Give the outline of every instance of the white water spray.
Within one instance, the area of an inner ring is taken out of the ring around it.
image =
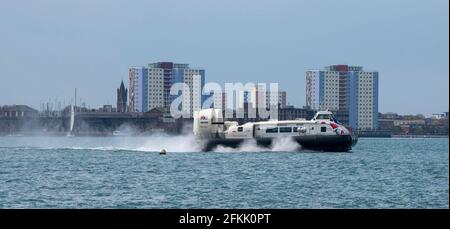
[[[251,140],[245,141],[242,145],[237,148],[234,148],[222,146],[218,146],[212,151],[217,152],[272,152],[292,152],[297,151],[301,148],[299,144],[294,141],[290,138],[276,138],[273,142],[271,147],[268,147],[258,146],[255,140]]]
[[[153,152],[160,152],[164,148],[168,153],[175,152],[200,152],[202,147],[193,135],[174,136],[164,135],[152,135],[150,136],[126,136],[101,138],[97,137],[85,137],[67,138],[43,136],[39,137],[30,137],[27,141],[26,147],[46,149],[63,149],[86,150],[113,151],[121,150],[130,151]],[[273,151],[290,152],[298,150],[299,145],[289,138],[274,140],[272,147],[268,148],[257,145],[255,140],[251,140],[245,141],[239,148],[233,148],[222,146],[216,147],[212,152],[268,152]]]
[[[291,138],[289,137],[285,138],[275,138],[271,149],[273,151],[284,151],[288,152],[297,151],[301,148],[301,146]]]

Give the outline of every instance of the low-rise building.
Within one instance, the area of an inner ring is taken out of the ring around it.
[[[431,118],[434,119],[444,119],[446,117],[444,113],[440,114],[432,114]]]
[[[38,111],[28,106],[24,105],[6,105],[4,106],[0,106],[0,118],[4,117],[11,118],[22,118],[37,117],[38,115]]]
[[[277,118],[280,120],[293,120],[302,118],[307,120],[312,119],[315,113],[315,111],[309,108],[305,107],[301,108],[297,108],[293,106],[287,106],[283,108],[281,108],[279,109],[278,114],[279,117]]]

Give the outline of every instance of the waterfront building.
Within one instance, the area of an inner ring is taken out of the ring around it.
[[[362,130],[374,130],[378,128],[378,79],[379,75],[377,71],[365,71],[361,66],[335,65],[330,65],[321,70],[310,70],[306,71],[306,105],[315,110],[323,110],[328,109],[335,112],[339,112],[343,114],[348,113],[348,123],[343,123],[350,125],[352,128]]]
[[[393,112],[388,112],[386,113],[379,113],[379,119],[386,119],[390,120],[399,119],[402,117],[398,114]]]
[[[266,97],[266,103],[267,105],[272,104],[278,104],[278,107],[281,108],[286,108],[287,106],[287,92],[285,91],[279,91],[277,94],[276,92],[270,93],[272,92],[267,92]]]
[[[165,109],[167,112],[170,108],[170,104],[176,96],[170,96],[170,90],[173,84],[183,82],[183,77],[184,69],[189,68],[188,64],[179,64],[171,62],[157,62],[148,64],[148,68],[149,72],[154,72],[153,77],[158,76],[153,83],[155,87],[149,88],[149,100],[155,101],[150,109],[158,107]],[[163,96],[161,98],[160,92]]]
[[[99,112],[108,113],[114,113],[119,111],[111,105],[102,105],[104,106],[98,109]]]
[[[28,106],[24,105],[6,105],[4,106],[0,106],[0,118],[26,118],[37,117],[38,115],[38,111]]]
[[[227,98],[227,93],[221,93],[213,94],[213,102],[214,108],[218,108],[224,111],[226,110],[233,111],[240,115],[245,117],[250,116],[259,116],[259,112],[258,109],[261,104],[264,104],[267,110],[271,104],[274,106],[273,109],[278,109],[287,107],[286,102],[286,97],[287,93],[284,91],[271,92],[265,89],[264,85],[258,85],[252,88],[244,88],[233,91],[233,95],[229,98]],[[254,121],[259,119],[259,117],[254,117],[252,118],[248,117]],[[250,109],[255,110],[250,114]],[[227,99],[232,99],[232,101],[227,101]]]
[[[192,118],[194,110],[200,110],[202,105],[206,98],[206,97],[201,94],[205,83],[205,70],[197,68],[190,68],[188,64],[184,64],[169,62],[148,63],[149,80],[148,93],[149,109],[158,108],[163,108],[167,113],[170,109],[170,106],[174,99],[178,97],[178,95],[170,95],[170,88],[176,83],[184,83],[183,91],[182,110],[185,114],[189,114]]]
[[[183,96],[183,102],[182,104],[183,112],[190,115],[190,117],[193,117],[193,112],[198,111],[202,109],[202,105],[206,98],[202,94],[202,90],[204,86],[205,81],[204,70],[198,69],[184,69],[183,78],[184,83]]]
[[[269,108],[269,106],[274,105],[278,107],[279,108],[285,108],[287,105],[287,92],[285,91],[275,91],[273,92],[269,90],[269,88],[263,89],[265,88],[261,86],[263,85],[259,85],[253,88],[252,88],[248,94],[249,95],[244,95],[244,101],[253,104],[254,108],[257,108],[263,104],[266,108]]]
[[[162,109],[166,112],[170,112],[170,106],[174,99],[180,95],[170,95],[170,91],[172,86],[177,83],[184,83],[183,92],[183,97],[181,110],[192,116],[193,111],[201,109],[202,104],[206,100],[206,96],[201,95],[205,82],[205,70],[197,68],[190,68],[188,64],[184,64],[169,62],[150,63],[147,67],[130,67],[130,84],[129,95],[130,107],[136,112],[146,112],[155,108]]]
[[[128,90],[125,87],[123,81],[122,81],[120,86],[117,90],[117,112],[127,112],[127,94]]]
[[[160,68],[148,68],[147,70],[148,74],[148,78],[147,80],[148,84],[147,86],[148,90],[146,91],[147,101],[147,106],[146,111],[148,111],[157,108],[164,108],[165,101],[164,98],[165,89],[164,84],[164,69]]]
[[[293,106],[286,106],[284,107],[279,109],[278,114],[278,119],[281,120],[287,120],[304,119],[309,120],[313,118],[316,112],[316,111],[311,109],[307,107],[299,108],[297,108]]]
[[[129,110],[133,112],[144,112],[148,111],[148,69],[144,67],[131,67],[129,70]]]
[[[447,116],[443,113],[441,114],[432,114],[431,118],[434,119],[443,119]]]
[[[224,92],[220,92],[222,93],[214,93],[213,96],[213,108],[220,109],[222,109],[222,111],[225,111],[226,105],[226,98],[227,94]]]
[[[246,102],[250,104],[253,108],[258,109],[258,107],[263,106],[265,106],[267,109],[269,104],[266,103],[267,98],[266,93],[267,95],[267,91],[266,89],[263,85],[259,85],[259,84],[252,88],[251,88],[247,95],[244,98],[244,102]]]

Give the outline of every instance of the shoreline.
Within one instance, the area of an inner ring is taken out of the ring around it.
[[[418,138],[449,138],[449,136],[447,135],[392,135],[390,136],[358,136],[358,138],[397,138],[401,139]]]
[[[447,135],[392,135],[391,138],[449,138],[449,136]]]

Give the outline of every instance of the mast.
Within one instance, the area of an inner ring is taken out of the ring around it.
[[[74,105],[76,108],[77,98],[77,88],[75,88],[75,100]]]

